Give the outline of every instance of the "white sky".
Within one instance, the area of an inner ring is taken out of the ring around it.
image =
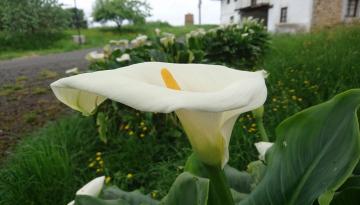
[[[146,0],[152,8],[152,17],[149,17],[148,20],[158,20],[167,21],[173,25],[184,25],[184,17],[186,13],[194,13],[195,23],[199,22],[198,21],[198,0]],[[202,0],[202,24],[219,24],[220,20],[220,1],[212,0]],[[95,0],[77,0],[78,8],[83,9],[85,12],[87,17],[91,16],[92,7]],[[74,3],[74,0],[57,0],[61,3],[65,4],[66,7],[73,7]]]

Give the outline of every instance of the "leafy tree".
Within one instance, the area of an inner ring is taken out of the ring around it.
[[[97,0],[94,8],[93,15],[95,21],[103,23],[108,22],[106,21],[111,21],[115,22],[118,27],[121,27],[124,21],[127,20],[136,24],[145,22],[146,17],[150,16],[150,11],[151,9],[149,5],[146,1],[138,0]]]
[[[69,27],[71,28],[75,28],[79,27],[82,28],[86,28],[88,27],[86,18],[85,17],[84,11],[81,9],[73,8],[69,8],[65,10],[67,11],[69,16],[70,16]]]
[[[68,17],[67,13],[61,6],[57,0],[0,0],[0,19],[2,30],[11,36],[16,35],[32,34],[43,33],[55,33],[67,27],[68,21]]]

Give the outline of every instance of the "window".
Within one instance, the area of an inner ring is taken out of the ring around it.
[[[227,4],[231,3],[230,2],[230,0],[227,0]]]
[[[257,1],[255,0],[251,0],[251,6],[255,6],[257,3]]]
[[[234,21],[234,16],[231,16],[230,19],[230,23],[233,23]]]
[[[282,9],[281,7],[280,22],[281,23],[286,23],[287,21],[287,10],[288,8],[287,7],[283,7]]]
[[[356,17],[357,15],[357,11],[359,3],[359,0],[348,0],[347,6],[347,10],[346,15],[348,17]]]

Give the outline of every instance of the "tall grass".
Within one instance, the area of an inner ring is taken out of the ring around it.
[[[73,196],[75,190],[89,178],[89,175],[83,167],[79,166],[84,159],[83,156],[92,152],[96,140],[96,130],[92,125],[91,119],[85,119],[78,117],[70,117],[51,124],[24,139],[19,145],[10,158],[7,163],[5,163],[0,171],[0,204],[5,205],[16,205],[27,204],[31,205],[48,204],[67,204]]]
[[[269,94],[266,105],[266,114],[265,122],[267,126],[271,131],[272,139],[274,139],[274,132],[276,125],[289,116],[305,108],[325,101],[337,94],[348,89],[360,87],[360,25],[353,25],[349,26],[341,26],[308,34],[286,35],[282,35],[274,36],[272,43],[272,49],[266,57],[261,67],[267,70],[270,74],[267,83]]]

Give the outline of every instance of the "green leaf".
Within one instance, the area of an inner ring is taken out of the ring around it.
[[[90,196],[82,195],[77,195],[75,199],[75,205],[130,205],[129,203],[125,202],[126,201],[120,199],[116,200],[105,200],[98,198]]]
[[[75,205],[157,205],[160,203],[148,196],[143,195],[143,194],[138,191],[128,192],[123,191],[118,188],[114,186],[112,186],[104,189],[102,193],[99,197],[96,197],[80,195],[76,196],[75,201]]]
[[[97,112],[96,124],[98,127],[98,131],[100,140],[106,144],[107,142],[108,122],[107,115],[105,113],[101,112],[99,112],[98,114]]]
[[[242,193],[250,193],[251,191],[251,185],[253,184],[253,180],[252,176],[248,173],[243,171],[240,171],[228,165],[227,164],[224,168],[224,170],[229,186],[237,192]]]
[[[296,114],[289,118],[279,125],[276,131],[277,139],[274,149],[267,167],[266,175],[252,193],[245,200],[240,203],[242,205],[266,205],[270,204],[279,205],[310,205],[323,193],[329,190],[336,190],[351,174],[359,160],[360,152],[360,142],[359,127],[356,112],[360,102],[360,89],[354,89],[338,95],[329,101],[312,107]]]
[[[258,160],[259,161],[254,161],[250,163],[249,164],[247,167],[247,171],[250,175],[252,178],[252,182],[250,186],[251,190],[253,190],[260,182],[264,176],[266,172],[266,167],[262,161]]]
[[[110,186],[112,187],[105,188],[102,193],[101,198],[108,200],[112,200],[121,199],[125,201],[130,205],[146,205],[156,205],[160,203],[149,196],[143,195],[140,191],[126,192],[114,186]]]
[[[207,205],[208,201],[209,185],[209,179],[198,177],[188,172],[185,172],[179,175],[173,184],[169,192],[166,197],[162,200],[161,204],[164,205]]]
[[[328,191],[324,193],[319,197],[318,201],[319,205],[329,205],[333,198],[335,193],[334,191]]]
[[[234,203],[237,204],[241,202],[243,200],[249,195],[247,194],[238,192],[232,189],[231,188],[231,193],[234,200]]]
[[[189,172],[199,177],[206,178],[210,180],[209,195],[208,205],[219,205],[223,204],[230,205],[234,204],[234,200],[233,200],[229,185],[224,172],[220,167],[210,166],[205,164],[201,162],[195,154],[192,154],[188,159],[185,166],[185,171]]]

